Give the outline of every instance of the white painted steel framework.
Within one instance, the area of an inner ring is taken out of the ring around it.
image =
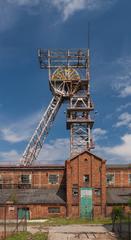
[[[93,126],[93,120],[91,119],[90,112],[94,109],[93,104],[90,97],[90,90],[89,55],[89,49],[72,49],[66,50],[62,49],[52,50],[48,50],[38,49],[38,56],[41,69],[48,69],[49,75],[49,80],[50,88],[54,96],[49,105],[41,120],[30,141],[25,151],[21,160],[21,164],[26,166],[31,165],[38,155],[46,138],[59,108],[61,104],[64,100],[69,101],[69,106],[67,109],[67,129],[70,129],[70,148],[71,156],[81,152],[86,149],[89,150],[93,147],[91,134],[91,130]]]
[[[31,165],[36,158],[37,158],[45,140],[51,127],[56,115],[59,108],[61,104],[61,101],[62,99],[60,95],[55,95],[52,99],[47,109],[37,127],[31,139],[26,148],[22,158],[21,161],[21,165],[27,166]]]

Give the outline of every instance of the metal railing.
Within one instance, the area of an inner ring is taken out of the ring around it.
[[[0,206],[0,240],[2,240],[6,239],[7,236],[10,236],[18,232],[26,232],[27,230],[27,215],[25,210],[25,212],[21,219],[19,219],[17,209],[17,205],[11,207],[16,209],[16,215],[14,219],[8,219],[7,212],[7,205],[2,205],[4,206]]]
[[[126,240],[131,240],[131,213],[129,213],[123,216],[120,216],[116,221],[112,223],[112,229],[115,233],[119,235],[121,239]]]

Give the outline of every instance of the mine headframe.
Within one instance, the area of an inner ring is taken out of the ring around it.
[[[53,97],[47,109],[44,113],[37,127],[26,148],[23,154],[21,161],[21,165],[31,165],[35,159],[37,159],[39,153],[47,136],[52,125],[56,115],[61,105],[64,100],[68,101],[69,105],[67,109],[67,129],[70,129],[70,152],[72,156],[85,150],[89,150],[93,148],[93,144],[91,135],[91,131],[94,122],[91,118],[90,112],[94,110],[94,107],[90,95],[90,72],[89,49],[70,49],[66,50],[64,49],[50,50],[38,49],[38,57],[41,69],[48,69],[50,90],[52,91]]]

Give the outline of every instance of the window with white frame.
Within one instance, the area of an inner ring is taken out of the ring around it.
[[[89,184],[89,175],[84,175],[83,178],[83,182],[87,184]]]
[[[107,185],[111,185],[115,183],[115,177],[114,173],[107,173],[106,178]]]
[[[57,174],[49,174],[48,181],[50,184],[57,184],[59,180],[59,175]]]
[[[128,182],[131,186],[131,173],[129,174],[128,175]]]
[[[21,183],[24,184],[30,184],[31,182],[31,174],[22,174],[21,177]]]

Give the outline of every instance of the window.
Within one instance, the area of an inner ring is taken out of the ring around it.
[[[21,175],[21,183],[25,184],[29,184],[31,181],[31,175]]]
[[[74,196],[78,196],[78,185],[76,184],[74,184],[72,188],[72,195]]]
[[[58,207],[48,207],[48,213],[60,213],[60,208]]]
[[[131,184],[131,174],[128,174],[128,183]]]
[[[0,189],[2,189],[3,180],[2,179],[2,175],[0,175]]]
[[[114,174],[108,173],[106,176],[107,185],[111,185],[114,184],[115,180],[115,178]]]
[[[89,184],[89,175],[84,175],[83,178],[83,182]]]
[[[57,184],[58,183],[58,179],[59,175],[54,174],[50,174],[49,177],[49,183],[53,184]]]
[[[96,188],[94,191],[96,196],[100,196],[101,194],[101,189],[97,188],[99,189]]]

